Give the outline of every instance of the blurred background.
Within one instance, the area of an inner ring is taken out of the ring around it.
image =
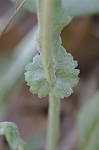
[[[5,33],[1,36],[0,41],[0,121],[11,121],[17,124],[20,132],[21,137],[28,143],[30,150],[44,150],[45,143],[46,137],[47,124],[48,102],[48,98],[39,99],[36,95],[31,94],[29,91],[29,87],[27,86],[24,78],[25,66],[30,62],[37,52],[35,44],[33,44],[33,36],[35,31],[37,27],[37,17],[35,13],[30,10],[32,10],[31,5],[24,5],[17,14],[7,29]],[[80,81],[76,88],[74,89],[74,93],[67,99],[61,100],[61,124],[60,131],[59,150],[77,150],[79,145],[79,139],[78,122],[78,114],[85,109],[86,105],[90,104],[93,98],[99,89],[99,15],[92,15],[94,16],[79,17],[78,19],[74,19],[68,26],[64,28],[61,34],[63,42],[63,46],[74,56],[74,59],[78,61],[78,67],[80,70]],[[16,5],[15,1],[7,0],[0,0],[0,35],[8,23],[12,16],[15,11]],[[0,150],[10,150],[4,137],[0,137]],[[94,107],[94,112],[96,109]],[[99,120],[99,113],[98,118]]]

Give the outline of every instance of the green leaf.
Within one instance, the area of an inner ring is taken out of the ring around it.
[[[38,94],[39,97],[43,97],[48,95],[50,92],[51,89],[52,91],[53,96],[57,97],[58,98],[62,98],[70,96],[70,95],[73,91],[73,87],[77,84],[79,80],[78,76],[79,72],[79,70],[74,68],[77,66],[77,62],[73,60],[73,57],[68,53],[66,51],[61,45],[61,40],[60,33],[63,27],[69,23],[72,19],[69,15],[68,17],[64,12],[64,9],[62,8],[60,0],[57,0],[54,4],[55,9],[53,12],[52,25],[49,32],[51,32],[53,33],[52,37],[53,53],[52,57],[53,63],[53,68],[55,73],[56,79],[55,83],[54,84],[52,88],[50,84],[50,83],[47,82],[47,78],[45,75],[43,67],[43,58],[41,40],[41,34],[43,26],[42,25],[42,13],[43,7],[42,0],[41,3],[39,10],[38,21],[39,19],[39,30],[35,33],[35,37],[34,40],[36,41],[38,50],[40,53],[40,55],[38,55],[34,58],[32,63],[31,63],[26,67],[26,71],[25,76],[27,82],[30,87],[30,89],[34,94]]]
[[[65,13],[71,16],[75,17],[88,15],[95,14],[99,14],[99,0],[68,0],[70,1],[66,0],[62,0],[62,4],[65,10]]]
[[[71,95],[72,92],[73,94],[73,90],[72,90],[75,85],[77,85],[77,84],[79,80],[78,76],[79,72],[79,70],[74,68],[77,67],[77,62],[73,60],[73,58],[71,54],[67,53],[65,49],[62,46],[59,50],[59,52],[57,54],[56,72],[55,75],[56,73],[56,82],[53,88],[52,92],[54,96],[58,98],[58,97],[62,99],[65,97],[67,97]]]
[[[40,56],[38,55],[37,55],[33,58],[33,62],[28,64],[26,67],[26,71],[27,71],[25,74],[25,78],[28,83],[28,84],[30,87],[30,91],[35,94],[38,94],[39,97],[44,97],[48,95],[50,90],[49,88],[49,84],[46,79],[43,67],[42,61]]]
[[[0,125],[0,135],[1,135],[5,136],[8,143],[10,147],[14,150],[27,150],[27,147],[23,140],[20,139],[19,133],[17,127],[14,123],[10,122],[1,122]]]
[[[78,119],[78,124],[80,136],[80,150],[99,150],[99,92],[90,100],[91,101],[87,103],[80,113]]]

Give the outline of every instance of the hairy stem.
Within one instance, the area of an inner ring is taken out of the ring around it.
[[[52,26],[51,24],[52,20],[52,15],[51,13],[53,9],[53,0],[42,0],[44,1],[37,0],[39,1],[39,5],[42,5],[39,13],[43,13],[40,16],[39,20],[41,21],[39,22],[41,29],[40,28],[40,33],[41,49],[41,54],[43,61],[44,70],[46,75],[47,81],[51,84],[53,84],[55,80],[55,78],[53,66],[53,62],[52,53],[53,49],[52,38],[53,34],[51,30]],[[43,20],[40,20],[41,19]]]
[[[55,6],[54,4],[56,0],[38,0],[38,16],[40,29],[39,30],[40,33],[39,33],[41,45],[41,55],[43,63],[45,73],[47,81],[48,81],[50,86],[49,103],[48,121],[48,129],[47,140],[46,149],[49,150],[57,150],[57,145],[59,134],[59,116],[60,104],[60,100],[53,96],[52,93],[52,87],[55,82],[56,79],[53,66],[53,55],[52,57],[54,47],[52,39],[53,35],[52,29],[53,27],[53,19],[52,21],[54,6]]]
[[[46,149],[49,150],[58,150],[58,144],[59,130],[60,116],[59,118],[60,114],[60,100],[53,96],[52,95],[50,92],[49,99],[49,107],[48,122],[48,129],[47,142]]]

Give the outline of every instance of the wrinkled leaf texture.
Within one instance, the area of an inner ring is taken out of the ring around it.
[[[53,33],[52,37],[53,53],[52,51],[53,63],[53,68],[55,73],[56,79],[55,83],[52,88],[52,95],[56,97],[57,98],[64,99],[62,98],[70,96],[71,93],[73,93],[73,87],[78,83],[79,79],[78,77],[79,71],[80,70],[74,68],[77,67],[77,62],[73,60],[73,57],[68,53],[66,51],[61,45],[61,40],[60,33],[64,26],[68,24],[72,19],[71,17],[66,15],[64,12],[64,10],[61,5],[61,1],[59,0],[57,0],[55,3],[55,10],[53,10],[52,15],[53,13],[52,23],[49,32],[51,32]],[[41,3],[39,10],[38,21],[39,19],[39,28],[37,32],[35,34],[34,43],[36,40],[38,50],[40,53],[40,55],[36,55],[33,59],[33,62],[28,64],[28,65],[26,68],[25,78],[27,82],[30,87],[31,92],[35,94],[38,94],[39,97],[43,97],[48,95],[50,92],[50,86],[46,78],[43,67],[43,59],[41,53],[42,55],[42,48],[40,39],[42,35],[41,36],[42,27],[43,29],[42,22],[42,15],[43,7]]]

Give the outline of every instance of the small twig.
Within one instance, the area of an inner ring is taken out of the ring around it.
[[[1,33],[0,38],[2,37],[2,36],[5,32],[11,23],[18,12],[21,8],[25,2],[27,0],[23,0],[23,1],[17,8],[17,6],[16,4],[15,10],[11,18]]]

